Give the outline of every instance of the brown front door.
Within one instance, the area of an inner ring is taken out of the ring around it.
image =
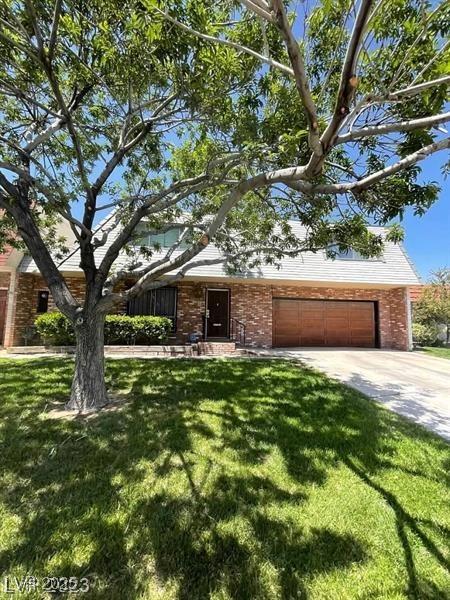
[[[367,301],[315,301],[287,299],[273,299],[273,345],[277,347],[299,346],[358,347],[375,347],[375,318],[374,303]]]
[[[7,296],[7,290],[0,290],[0,346],[3,345],[4,337],[4,331],[6,319]]]
[[[206,305],[207,309],[206,318],[206,338],[227,338],[229,334],[229,290],[216,290],[208,289]]]

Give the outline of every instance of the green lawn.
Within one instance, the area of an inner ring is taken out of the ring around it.
[[[445,442],[372,403],[358,393],[315,373],[278,360],[117,360],[108,362],[108,379],[112,388],[129,398],[120,410],[105,412],[91,419],[59,420],[45,418],[47,403],[67,398],[72,361],[48,358],[31,360],[0,360],[0,575],[21,576],[26,574],[89,577],[92,592],[78,597],[112,600],[147,599],[260,599],[385,600],[446,598],[450,589],[449,560],[450,518],[448,489],[450,466],[450,448]],[[38,592],[25,598],[42,598]]]
[[[422,352],[426,352],[426,353],[436,357],[450,359],[450,348],[438,347],[424,347],[419,350]]]

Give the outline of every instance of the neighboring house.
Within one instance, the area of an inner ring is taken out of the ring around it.
[[[418,276],[402,245],[387,243],[381,259],[364,259],[355,252],[344,253],[334,260],[326,258],[325,252],[306,253],[296,258],[284,258],[280,269],[271,265],[237,276],[228,276],[222,265],[204,266],[189,271],[182,282],[150,292],[118,310],[128,314],[152,314],[169,316],[173,322],[173,342],[186,344],[195,335],[208,340],[236,340],[248,346],[267,347],[304,346],[376,347],[406,350],[411,347],[411,340],[409,288],[421,284]],[[54,303],[32,259],[24,256],[17,273],[17,282],[13,293],[15,309],[6,327],[5,345],[23,345],[25,332],[39,313],[54,309]],[[84,292],[83,274],[79,267],[79,254],[75,250],[60,266],[75,297],[82,299]],[[159,235],[157,240],[163,248],[172,245],[178,231]],[[219,256],[218,249],[211,245],[202,252],[202,258]],[[298,236],[305,231],[300,224],[292,222]],[[99,261],[113,238],[97,252]]]
[[[410,286],[409,290],[410,299],[411,303],[413,309],[416,302],[417,303],[420,299],[423,293],[427,286],[423,284],[420,284],[415,286]]]

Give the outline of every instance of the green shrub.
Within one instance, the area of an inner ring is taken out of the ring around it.
[[[35,321],[35,327],[38,334],[45,344],[52,345],[73,345],[75,342],[75,338],[72,325],[67,317],[61,313],[57,312],[49,312],[38,316]]]
[[[170,319],[165,317],[149,316],[141,316],[107,315],[105,322],[105,344],[119,345],[124,344],[163,344],[168,339],[172,325]],[[73,327],[69,319],[59,312],[53,312],[40,315],[35,320],[36,331],[44,342],[49,345],[73,345],[75,341]]]
[[[105,343],[108,344],[159,344],[165,342],[168,338],[171,328],[171,320],[165,317],[149,316],[139,316],[107,315],[105,325]]]
[[[431,346],[436,344],[438,340],[439,330],[437,326],[433,324],[416,323],[417,322],[412,324],[413,341],[422,346]]]

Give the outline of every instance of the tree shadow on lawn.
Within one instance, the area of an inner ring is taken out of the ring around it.
[[[252,360],[217,361],[112,361],[107,365],[110,386],[131,398],[118,412],[101,414],[90,420],[58,421],[38,418],[49,400],[66,399],[73,362],[54,359],[0,363],[1,416],[2,465],[5,475],[3,498],[7,511],[17,516],[11,523],[11,539],[0,553],[0,571],[4,573],[89,577],[93,586],[88,598],[154,598],[171,588],[173,597],[183,599],[206,598],[219,591],[231,598],[306,598],[305,580],[317,574],[345,568],[368,560],[367,550],[355,536],[337,533],[326,527],[304,528],[291,514],[308,499],[309,484],[325,485],[330,469],[344,463],[362,481],[388,502],[394,511],[408,575],[408,595],[412,598],[440,597],[427,594],[415,571],[414,558],[405,530],[418,525],[393,496],[373,480],[379,470],[395,463],[395,449],[391,442],[391,427],[404,428],[403,422],[345,388],[312,371],[295,369],[289,363]],[[439,559],[440,551],[421,529],[423,545]],[[417,436],[435,440],[417,428]]]

